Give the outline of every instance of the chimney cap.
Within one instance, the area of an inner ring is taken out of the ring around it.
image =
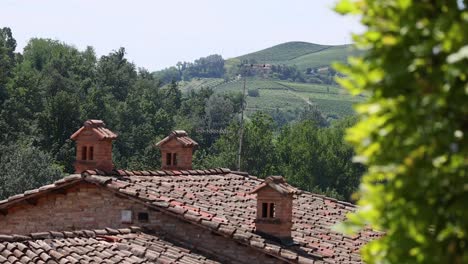
[[[183,130],[174,130],[166,137],[154,145],[157,147],[161,147],[168,142],[173,139],[175,139],[179,142],[185,147],[197,147],[198,143],[189,137],[187,132]]]
[[[105,127],[105,123],[101,120],[94,119],[90,119],[86,121],[85,120],[84,125],[86,127]]]
[[[187,136],[188,136],[187,132],[184,130],[175,130],[170,133],[173,134],[178,137]]]
[[[101,140],[111,139],[112,140],[116,139],[118,137],[116,133],[113,132],[105,127],[105,123],[102,120],[90,119],[86,121],[85,121],[82,127],[73,134],[69,139],[76,140],[82,132],[86,130],[90,130],[97,134],[98,138]]]
[[[292,195],[298,193],[298,190],[286,182],[283,176],[270,176],[266,178],[264,182],[259,185],[253,190],[249,193],[252,194],[256,193],[265,187],[269,187],[283,195]]]

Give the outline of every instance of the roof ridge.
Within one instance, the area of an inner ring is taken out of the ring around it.
[[[196,141],[189,137],[187,132],[183,130],[173,130],[170,134],[155,144],[156,147],[161,147],[171,140],[174,139],[178,141],[180,143],[185,147],[198,147],[199,144]]]
[[[67,176],[66,176],[50,184],[41,186],[41,187],[35,189],[27,190],[25,192],[8,197],[3,200],[0,201],[0,207],[4,206],[3,205],[16,200],[22,200],[35,195],[35,194],[42,193],[45,191],[51,190],[65,186],[79,181],[83,179],[81,174],[72,174]]]
[[[88,175],[111,176],[170,176],[193,175],[224,175],[232,173],[230,169],[226,168],[211,168],[213,169],[181,170],[133,170],[115,169],[110,172],[106,172],[98,169],[92,170],[87,170],[81,173],[83,175]]]
[[[334,202],[338,204],[340,204],[344,206],[348,206],[353,208],[357,208],[360,207],[356,204],[351,203],[334,198],[321,194],[314,193],[309,191],[301,190],[300,189],[301,194],[306,194],[311,196],[315,198],[320,198],[327,201]]]
[[[131,226],[127,228],[122,228],[118,229],[108,228],[89,230],[60,231],[48,231],[31,233],[26,235],[22,235],[14,234],[8,235],[0,234],[0,242],[18,242],[34,240],[65,238],[83,237],[92,238],[101,236],[106,235],[117,235],[133,233],[138,233],[142,232],[142,228],[135,226]]]

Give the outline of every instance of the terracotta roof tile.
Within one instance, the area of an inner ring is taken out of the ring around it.
[[[185,131],[181,130],[176,130],[171,132],[169,136],[166,137],[157,143],[155,146],[160,147],[162,146],[171,140],[174,139],[181,143],[184,147],[197,147],[198,143],[189,137],[188,138],[188,134]]]
[[[118,170],[108,175],[98,175],[90,171],[61,180],[44,189],[44,192],[63,186],[64,182],[71,184],[77,181],[82,180],[105,187],[114,192],[138,198],[145,205],[155,207],[168,214],[196,223],[224,236],[266,253],[286,259],[307,263],[320,262],[353,263],[360,262],[358,251],[361,246],[381,234],[368,229],[353,237],[344,236],[331,230],[333,225],[345,219],[346,214],[356,209],[354,205],[306,192],[297,192],[288,185],[277,178],[272,178],[265,181],[254,178],[243,173],[233,172],[226,169],[213,169],[204,171],[198,170],[191,170],[174,177],[172,171],[126,171]],[[250,193],[260,186],[269,184],[278,185],[287,193],[295,195],[293,206],[293,220],[292,237],[297,246],[288,249],[277,242],[265,239],[254,232],[254,222],[256,215],[256,196]],[[20,200],[42,193],[42,192],[28,192],[15,199]],[[101,234],[106,232],[110,234],[123,235],[120,231],[107,229],[103,231],[93,231]],[[90,235],[62,232],[64,237],[77,236],[81,237]],[[0,204],[0,208],[5,208],[16,201],[9,200]],[[4,242],[9,238],[3,238]]]
[[[106,128],[105,129],[105,124],[103,121],[99,120],[89,120],[85,121],[82,127],[73,134],[70,138],[70,139],[74,140],[78,138],[78,137],[82,132],[86,130],[90,130],[97,134],[101,140],[109,140],[107,139],[113,140],[117,138],[117,134]]]
[[[277,191],[282,194],[292,195],[298,192],[298,190],[292,186],[286,183],[286,181],[280,176],[270,176],[265,179],[265,181],[252,190],[249,194],[252,194],[257,192],[267,186]]]
[[[128,185],[122,192],[136,193],[137,189],[150,195],[146,198],[152,200],[160,199],[162,201],[153,201],[153,205],[165,208],[171,213],[200,224],[223,235],[255,247],[269,252],[276,244],[270,241],[258,242],[260,236],[252,232],[254,223],[256,209],[255,196],[248,194],[263,182],[262,181],[234,173],[218,174],[219,170],[209,170],[207,171],[195,171],[199,174],[183,175],[170,177],[166,176],[154,176],[149,178],[145,176],[131,176],[126,178]],[[298,242],[300,251],[309,252],[309,256],[302,256],[301,260],[305,261],[306,258],[329,260],[341,259],[345,256],[349,256],[351,252],[343,242],[344,236],[331,231],[331,226],[343,220],[348,212],[353,211],[355,207],[350,204],[337,201],[326,197],[303,192],[297,194],[294,203],[294,214],[293,239]],[[356,240],[361,244],[365,244],[374,236],[379,235],[374,232],[364,233],[357,236]],[[284,257],[296,259],[290,252],[283,253]],[[342,263],[353,263],[354,260],[343,259]],[[150,186],[159,186],[151,189]],[[140,199],[146,199],[142,195]]]
[[[44,262],[59,263],[153,263],[162,259],[167,259],[172,263],[176,262],[185,263],[191,259],[194,263],[219,263],[216,261],[195,253],[179,245],[176,245],[161,238],[154,234],[144,233],[137,229],[121,229],[89,230],[70,232],[49,232],[24,236],[22,240],[15,241],[13,235],[8,236],[0,235],[0,263],[29,263],[33,262],[38,263]]]

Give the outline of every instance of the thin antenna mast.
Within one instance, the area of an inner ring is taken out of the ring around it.
[[[246,70],[244,67],[243,85],[243,89],[241,105],[241,113],[240,122],[239,141],[238,155],[237,170],[240,171],[241,171],[241,162],[242,144],[243,140],[244,120],[244,107],[245,109],[244,103],[245,99],[246,81]]]
[[[251,69],[262,69],[264,75],[266,71],[267,71],[271,69],[269,64],[243,64],[244,71],[243,82],[243,89],[241,105],[240,129],[239,134],[239,144],[238,153],[237,170],[241,172],[241,165],[242,145],[243,141],[244,123],[244,110],[246,107],[246,94],[245,96],[246,88],[247,66],[250,66]],[[244,103],[245,100],[245,105]]]

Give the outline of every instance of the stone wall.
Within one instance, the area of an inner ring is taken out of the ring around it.
[[[161,164],[162,169],[173,170],[183,170],[192,169],[192,165],[193,147],[183,147],[176,139],[172,139],[166,143],[161,147],[161,154],[162,166]],[[167,152],[172,154],[177,153],[177,164],[167,164]]]
[[[36,232],[55,230],[68,230],[91,229],[109,227],[120,228],[127,227],[133,223],[125,224],[121,222],[121,210],[144,211],[148,211],[143,206],[127,199],[122,199],[117,197],[112,193],[89,183],[81,183],[61,192],[50,193],[36,200],[28,202],[24,202],[8,209],[7,216],[0,215],[0,233],[5,234],[24,234]]]
[[[216,234],[202,227],[190,223],[184,220],[156,210],[151,210],[140,203],[126,198],[117,196],[113,193],[105,189],[89,183],[80,183],[61,193],[51,193],[34,201],[24,202],[9,209],[7,215],[0,215],[0,234],[26,234],[36,232],[51,231],[55,230],[59,231],[72,230],[109,228],[123,228],[131,225],[143,227],[173,242],[179,243],[185,246],[217,259],[224,263],[282,263],[279,260],[230,239]],[[132,211],[132,219],[128,222],[122,222],[122,211]],[[138,213],[147,213],[147,219],[138,220]]]
[[[291,237],[292,220],[293,200],[294,199],[292,195],[283,195],[269,187],[264,187],[257,192],[257,214],[256,225],[257,231],[267,234],[282,238],[286,238]],[[267,212],[273,211],[274,216],[267,215],[267,217],[262,217],[262,204],[268,204]],[[272,211],[269,204],[273,204],[274,209]]]

